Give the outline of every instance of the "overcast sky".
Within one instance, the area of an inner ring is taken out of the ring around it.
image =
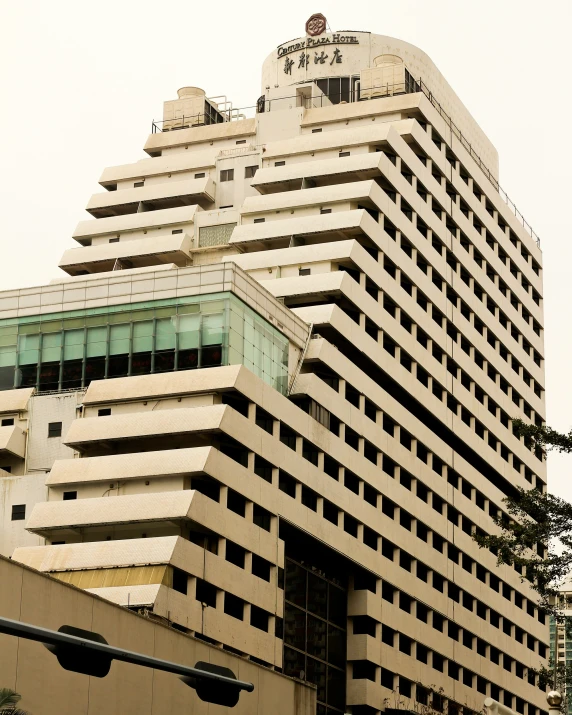
[[[64,250],[75,245],[70,236],[78,221],[89,217],[83,209],[90,195],[102,188],[96,183],[104,167],[144,159],[142,148],[153,119],[161,119],[163,100],[175,98],[179,86],[201,86],[210,96],[226,94],[236,107],[252,106],[260,94],[261,61],[279,44],[304,34],[304,22],[314,11],[325,14],[332,30],[362,30],[397,37],[420,47],[430,56],[500,152],[500,183],[541,238],[544,260],[545,327],[548,419],[553,427],[568,431],[572,425],[572,345],[569,310],[572,300],[570,221],[572,147],[568,141],[570,114],[570,31],[572,15],[571,0],[401,0],[323,1],[321,6],[295,0],[237,2],[219,1],[98,0],[94,2],[32,0],[25,2],[0,1],[0,52],[2,108],[0,290],[42,284],[59,275],[57,264]],[[572,457],[550,456],[549,472],[551,489],[572,501]]]

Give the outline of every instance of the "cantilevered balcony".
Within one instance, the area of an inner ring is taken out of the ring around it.
[[[132,495],[110,498],[106,497],[47,502],[36,504],[26,524],[26,529],[34,533],[51,534],[56,531],[72,533],[80,528],[149,523],[160,523],[166,526],[177,526],[183,520],[188,518],[192,502],[197,492],[193,490]]]
[[[130,480],[169,477],[181,477],[204,473],[212,451],[216,451],[211,447],[196,447],[187,449],[169,450],[131,454],[108,455],[77,460],[65,459],[56,460],[46,480],[46,484],[53,487],[75,484],[91,484],[101,482],[126,481]]]
[[[144,541],[137,539],[55,545],[20,547],[15,550],[13,558],[39,571],[46,572],[77,571],[97,568],[103,569],[164,564],[170,563],[180,538],[176,536],[149,538]]]
[[[34,388],[22,388],[20,389],[8,390],[0,391],[0,414],[19,412],[27,410],[29,401],[34,391]]]
[[[215,194],[215,184],[211,178],[206,176],[202,178],[179,181],[166,179],[164,182],[133,188],[95,194],[90,199],[86,208],[89,213],[96,218],[103,218],[147,211],[166,209],[197,204],[207,209],[213,202]]]
[[[23,460],[25,456],[26,446],[26,433],[19,427],[14,425],[8,426],[0,427],[0,456],[12,455]]]
[[[128,232],[170,227],[194,222],[196,212],[201,208],[197,205],[191,205],[182,207],[137,213],[98,219],[90,219],[79,223],[72,236],[75,240],[84,245],[89,245],[89,240],[97,236],[112,235]]]
[[[70,275],[80,275],[84,273],[98,273],[112,271],[117,261],[121,262],[123,267],[139,268],[163,264],[175,264],[182,267],[190,264],[192,260],[190,253],[193,246],[193,238],[187,234],[170,235],[132,240],[128,240],[70,249],[65,252],[59,264],[60,268]]]
[[[334,240],[341,240],[361,236],[366,237],[368,230],[377,227],[377,223],[364,209],[357,210],[334,212],[329,214],[291,218],[282,220],[275,220],[257,224],[244,224],[236,227],[229,242],[247,252],[270,248],[285,248],[293,246],[321,243]]]
[[[304,187],[323,186],[371,179],[381,175],[380,165],[381,157],[379,152],[358,154],[341,159],[335,158],[296,163],[282,167],[271,167],[259,169],[251,183],[261,194],[269,194],[300,189]]]
[[[67,445],[83,453],[97,455],[114,445],[114,449],[122,451],[150,451],[154,449],[171,449],[195,446],[204,446],[208,433],[221,430],[225,412],[231,409],[224,405],[130,413],[99,417],[76,419],[71,425],[64,440]],[[125,449],[121,448],[123,442]]]
[[[176,181],[183,178],[179,173],[186,172],[204,172],[208,169],[214,169],[216,156],[220,152],[218,148],[209,146],[208,149],[198,151],[168,154],[162,157],[143,159],[133,163],[107,167],[100,176],[99,183],[108,190],[114,190],[118,183],[122,181],[141,181],[147,177],[163,175],[168,182],[167,174],[175,175],[170,179]],[[184,178],[193,178],[189,176]]]
[[[246,197],[240,211],[243,217],[270,212],[283,211],[287,209],[313,207],[316,213],[319,213],[319,207],[337,207],[342,210],[348,207],[350,203],[366,207],[374,211],[384,206],[387,198],[383,191],[373,179],[360,181],[353,181],[341,184],[328,184],[266,195],[259,195]],[[379,155],[374,154],[379,165]]]

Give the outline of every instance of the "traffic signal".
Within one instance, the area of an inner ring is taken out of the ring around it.
[[[0,633],[43,643],[48,650],[55,654],[61,666],[67,670],[101,678],[108,674],[113,660],[129,663],[178,675],[186,684],[195,689],[199,698],[204,701],[233,708],[238,702],[241,690],[253,692],[254,684],[237,679],[233,672],[228,668],[200,661],[193,667],[176,663],[109,645],[103,636],[97,633],[66,625],[61,627],[56,631],[10,619],[0,616]]]
[[[237,685],[231,683],[208,679],[183,676],[181,680],[191,687],[195,689],[199,698],[204,701],[233,708],[238,702],[241,688]],[[228,668],[200,661],[193,666],[198,670],[215,674],[231,679],[236,680],[234,673]]]
[[[82,645],[71,645],[62,643],[54,645],[50,644],[44,644],[46,648],[55,654],[61,666],[67,670],[101,678],[105,677],[109,672],[112,660],[111,656],[90,650]],[[100,634],[66,625],[62,625],[57,632],[108,645],[107,641]]]

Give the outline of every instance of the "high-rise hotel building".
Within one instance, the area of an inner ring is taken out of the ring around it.
[[[531,590],[512,567],[498,567],[495,555],[478,547],[471,535],[495,531],[493,518],[516,487],[545,487],[545,464],[511,432],[511,418],[544,421],[544,382],[541,254],[536,238],[499,189],[497,151],[428,57],[406,42],[367,32],[330,32],[319,14],[306,25],[306,35],[276,48],[263,63],[261,97],[246,111],[194,87],[182,88],[144,143],[145,159],[105,169],[73,239],[80,245],[65,252],[59,266],[67,275],[45,286],[0,293],[0,472],[6,511],[2,544],[14,559],[245,657],[316,684],[320,714],[376,714],[399,701],[412,710],[416,701],[456,715],[480,711],[487,695],[525,715],[537,715],[546,704],[533,669],[547,661],[548,626]]]

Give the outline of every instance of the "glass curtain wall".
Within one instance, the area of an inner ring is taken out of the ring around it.
[[[285,561],[284,646],[284,672],[288,675],[310,681],[317,685],[318,715],[333,715],[345,712],[347,591],[340,582],[335,583],[308,567],[287,557]]]
[[[92,380],[237,364],[243,364],[276,389],[285,392],[287,381],[288,339],[268,322],[230,292],[90,309],[10,319],[0,321],[0,390],[35,386],[39,392],[61,391],[87,387]]]

